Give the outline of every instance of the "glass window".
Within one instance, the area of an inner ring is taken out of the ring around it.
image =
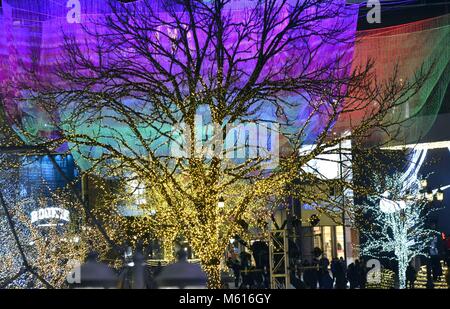
[[[331,259],[333,256],[333,244],[332,231],[332,227],[330,226],[324,226],[323,229],[323,244],[324,248],[323,249],[324,253],[328,259]]]
[[[343,257],[344,258],[345,258],[344,247],[344,231],[343,226],[336,226],[336,244],[337,258]]]
[[[323,249],[322,242],[322,236],[321,227],[313,227],[313,248],[318,248]]]

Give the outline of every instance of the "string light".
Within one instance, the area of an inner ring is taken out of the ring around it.
[[[368,196],[368,202],[360,206],[359,209],[364,215],[369,223],[364,223],[360,224],[361,232],[365,240],[361,247],[361,255],[365,255],[380,258],[385,258],[392,259],[398,262],[398,276],[400,288],[406,288],[406,270],[409,263],[413,258],[420,255],[424,256],[428,255],[427,249],[436,232],[429,229],[425,226],[427,218],[432,211],[428,206],[427,201],[422,198],[411,199],[410,196],[405,196],[404,192],[410,191],[416,197],[421,187],[421,181],[415,181],[407,188],[404,187],[405,183],[400,181],[401,177],[401,173],[397,173],[391,176],[387,176],[382,179],[375,177],[377,179],[375,187],[379,195]],[[390,191],[390,198],[398,203],[398,201],[402,201],[406,207],[391,210],[387,211],[379,206],[382,192]]]
[[[197,70],[192,70],[192,63],[182,63],[187,57],[178,53],[181,49],[172,40],[169,48],[152,40],[142,42],[142,33],[109,33],[110,29],[102,29],[106,35],[100,40],[83,36],[87,45],[115,37],[131,37],[113,46],[133,46],[133,51],[145,45],[145,52],[140,55],[136,52],[132,62],[128,56],[117,61],[116,49],[112,49],[106,43],[96,47],[100,50],[106,47],[101,56],[85,52],[86,45],[69,56],[68,70],[59,73],[60,80],[49,86],[52,91],[36,91],[36,97],[24,98],[45,110],[55,111],[56,116],[48,115],[57,137],[50,141],[40,135],[40,131],[19,121],[16,129],[27,142],[46,145],[54,149],[66,143],[86,173],[93,177],[94,187],[99,190],[93,213],[99,218],[113,242],[134,244],[139,240],[162,239],[166,259],[173,260],[173,244],[178,237],[187,241],[209,276],[210,287],[218,287],[220,283],[220,263],[231,236],[238,235],[245,238],[251,228],[258,228],[265,232],[273,210],[286,204],[286,197],[291,196],[311,204],[326,201],[328,205],[317,210],[339,220],[347,202],[341,203],[323,193],[329,189],[326,180],[303,170],[309,162],[342,142],[338,133],[327,135],[336,122],[346,121],[345,116],[363,110],[378,97],[389,98],[376,104],[380,111],[368,111],[368,119],[360,117],[346,138],[355,140],[356,148],[364,142],[357,141],[383,125],[388,129],[396,107],[417,85],[411,82],[411,88],[397,93],[377,93],[377,89],[397,89],[388,85],[372,85],[372,74],[363,70],[371,64],[363,64],[350,75],[352,61],[344,57],[337,67],[335,56],[327,64],[328,48],[323,49],[323,64],[308,68],[300,67],[305,62],[297,51],[283,50],[260,62],[268,64],[252,83],[245,77],[254,75],[245,70],[255,67],[252,58],[257,59],[264,54],[259,51],[252,56],[250,50],[260,44],[236,48],[242,67],[228,67],[231,74],[226,83],[232,85],[225,89],[222,82],[226,72],[219,62],[209,61],[215,54],[210,54]],[[278,121],[284,121],[284,136],[287,150],[274,170],[261,172],[262,158],[246,159],[242,164],[205,156],[180,158],[168,157],[164,150],[171,145],[165,138],[171,132],[167,128],[183,121],[194,133],[194,119],[200,107],[206,104],[211,107],[211,120],[221,125],[230,119],[252,118],[258,111],[275,106]],[[333,31],[334,40],[333,51],[352,51],[357,12],[331,17],[327,8],[326,12],[317,11],[318,17],[316,27],[338,18],[343,31]],[[153,10],[143,7],[128,16],[134,20],[124,26],[116,25],[116,31],[133,29],[130,24],[140,25],[139,14],[144,14],[144,21],[151,21],[149,14]],[[130,174],[138,179],[140,194],[139,200],[125,188]],[[139,217],[123,217],[118,209],[120,205],[142,209]],[[80,242],[91,240],[102,254],[108,251],[104,241],[80,236]],[[309,142],[318,144],[313,150],[304,156],[299,156],[300,145]],[[108,72],[108,62],[119,69],[128,65],[120,74]],[[283,119],[291,109],[304,118]],[[300,28],[303,23],[301,14],[293,14],[292,19]],[[106,181],[100,178],[118,181],[118,187],[113,192]],[[336,182],[342,188],[354,188],[353,184],[341,180]],[[180,23],[168,16],[165,23],[174,25],[175,30]],[[82,231],[87,234],[94,233],[87,222]],[[294,95],[303,105],[285,99]],[[162,48],[161,52],[152,55],[152,48]],[[277,78],[264,80],[264,76],[273,74]],[[342,45],[337,43],[341,34],[345,37]],[[15,69],[20,61],[13,61],[10,67]],[[309,80],[315,76],[310,87],[303,79]],[[196,72],[195,76],[185,75],[185,71]],[[214,68],[204,75],[202,68]],[[179,73],[165,71],[169,66]],[[309,72],[306,76],[297,76],[299,72]],[[240,90],[241,85],[250,83],[249,87]],[[75,65],[81,63],[88,64],[88,68]],[[373,98],[367,98],[367,93],[374,93]],[[311,33],[311,41],[318,36]],[[339,68],[324,75],[331,68]],[[341,97],[327,100],[328,96]],[[74,235],[67,235],[67,239],[73,239]],[[255,36],[262,30],[256,28]],[[295,46],[295,41],[285,45]],[[300,128],[291,123],[301,123]],[[296,37],[288,34],[285,39]],[[410,85],[405,78],[403,85]],[[160,61],[167,54],[171,56]],[[183,50],[190,52],[190,47]]]

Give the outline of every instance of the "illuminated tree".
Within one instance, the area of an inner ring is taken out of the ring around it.
[[[20,156],[12,154],[0,154],[0,172],[2,176],[0,182],[0,258],[2,262],[0,266],[0,289],[5,287],[12,288],[61,288],[66,286],[66,276],[78,263],[82,263],[88,251],[94,250],[99,253],[102,259],[109,250],[108,244],[98,231],[85,219],[83,208],[75,197],[72,190],[64,189],[51,190],[44,185],[33,188],[31,192],[22,192],[19,174],[31,160],[27,160],[25,156]],[[50,207],[68,211],[63,221],[51,222],[41,225],[33,218],[32,214]],[[64,226],[57,225],[66,222]]]
[[[410,261],[417,256],[427,256],[427,249],[437,232],[426,227],[427,219],[431,211],[431,207],[420,189],[420,181],[403,181],[400,172],[390,176],[376,178],[375,194],[368,197],[368,202],[358,207],[364,219],[359,225],[362,234],[365,239],[361,249],[361,255],[395,260],[398,264],[398,276],[400,289],[406,288],[406,269]]]
[[[5,216],[0,217],[0,234],[1,238],[0,247],[0,257],[3,261],[0,267],[0,283],[2,287],[25,288],[31,286],[35,288],[63,288],[67,286],[66,277],[73,268],[82,263],[89,252],[94,251],[99,254],[100,259],[104,259],[110,250],[108,244],[101,235],[94,227],[83,220],[76,220],[77,216],[72,215],[72,219],[77,222],[69,223],[63,227],[40,226],[30,221],[29,207],[47,208],[50,203],[57,203],[59,207],[74,212],[79,212],[83,209],[78,205],[74,205],[68,193],[63,191],[57,191],[48,196],[36,196],[24,198],[12,205],[11,201],[6,201],[9,213],[13,221],[13,228],[9,225]],[[117,263],[111,262],[113,266],[121,265],[118,259]],[[18,238],[14,239],[13,230]],[[79,223],[79,228],[74,227]]]
[[[128,180],[137,180],[146,190],[146,201],[139,206],[146,211],[138,221],[155,234],[171,231],[165,238],[182,236],[189,242],[208,274],[210,287],[220,287],[220,261],[231,236],[246,232],[251,224],[264,227],[274,206],[288,196],[294,195],[306,201],[328,200],[328,196],[304,188],[305,183],[323,191],[325,180],[305,168],[311,160],[341,151],[336,146],[347,139],[358,143],[375,132],[393,139],[405,118],[404,113],[393,113],[418,92],[429,70],[419,70],[411,80],[400,79],[396,70],[385,80],[376,80],[371,59],[362,65],[352,63],[352,53],[355,41],[357,10],[344,1],[320,0],[211,1],[193,0],[156,1],[143,0],[125,4],[111,0],[108,14],[93,20],[82,18],[81,27],[64,35],[64,51],[51,78],[38,70],[33,71],[34,77],[22,86],[29,91],[25,99],[41,108],[46,114],[46,121],[61,134],[50,139],[35,135],[20,123],[15,123],[28,142],[52,148],[67,143],[85,174]],[[333,127],[339,119],[346,123],[345,130]],[[224,198],[224,208],[217,203]],[[350,186],[345,182],[340,182],[341,187]]]

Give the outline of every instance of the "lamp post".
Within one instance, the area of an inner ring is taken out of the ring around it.
[[[442,189],[440,186],[434,193],[432,189],[427,189],[428,185],[428,180],[424,178],[420,180],[421,191],[420,189],[419,193],[419,199],[425,199],[427,202],[432,203],[435,199],[440,202],[442,202],[444,198],[444,194]],[[431,264],[431,259],[429,256],[427,259],[427,266],[426,264],[427,272],[427,281],[426,286],[429,290],[434,288],[434,284],[432,275]],[[430,253],[433,249],[433,247],[430,247]]]
[[[434,195],[431,189],[428,189],[425,194],[425,197],[428,202],[433,202],[434,198]]]
[[[424,178],[420,180],[420,184],[422,189],[425,189],[428,185],[427,179]]]
[[[442,190],[440,189],[442,188],[439,188],[436,194],[436,199],[439,201],[443,201],[444,197],[444,194]]]
[[[225,206],[225,201],[223,197],[221,195],[218,200],[218,205],[217,203],[218,208],[224,208]]]

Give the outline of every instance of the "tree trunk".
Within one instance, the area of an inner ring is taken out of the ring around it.
[[[408,257],[403,254],[400,257],[399,255],[398,266],[398,270],[399,288],[401,289],[405,289],[406,287],[406,271],[409,262]]]
[[[170,238],[165,238],[163,241],[163,245],[164,259],[170,261],[168,262],[172,262],[175,260],[174,249],[173,240]]]
[[[220,289],[221,287],[221,275],[220,264],[212,264],[206,265],[208,264],[204,264],[203,268],[207,275],[208,281],[208,288],[211,289]]]

